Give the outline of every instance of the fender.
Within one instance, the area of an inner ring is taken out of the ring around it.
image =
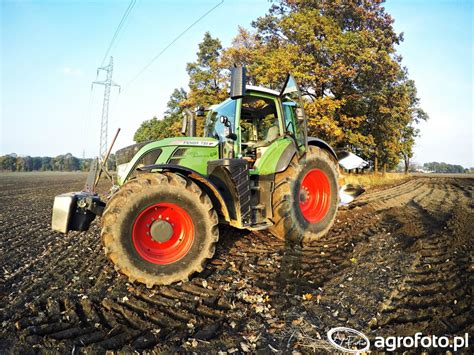
[[[203,190],[207,193],[217,211],[223,216],[227,222],[231,222],[228,208],[225,201],[220,193],[216,187],[208,178],[193,170],[182,166],[171,164],[154,164],[152,165],[147,165],[137,169],[138,171],[143,172],[150,172],[153,170],[157,170],[174,172],[179,173],[185,176],[190,179],[194,182]]]
[[[294,156],[298,152],[296,147],[294,143],[288,145],[280,156],[276,165],[275,169],[275,173],[279,173],[285,171],[289,165]]]
[[[326,142],[321,139],[313,137],[308,137],[308,145],[316,146],[329,152],[333,156],[337,163],[338,159],[338,158],[336,153],[332,147]]]

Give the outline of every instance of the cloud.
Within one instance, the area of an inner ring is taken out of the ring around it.
[[[61,69],[62,73],[67,76],[82,76],[83,73],[82,72],[79,68],[74,68],[67,66],[66,66]]]

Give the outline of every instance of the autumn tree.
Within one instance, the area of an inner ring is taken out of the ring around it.
[[[0,156],[0,170],[9,171],[16,171],[16,166],[17,166],[16,162],[17,158],[18,157],[11,155]]]
[[[404,72],[400,64],[401,58],[397,56],[395,46],[403,40],[402,36],[396,34],[392,26],[394,20],[385,11],[379,0],[359,1],[283,0],[274,4],[266,15],[253,22],[254,32],[241,29],[232,46],[223,53],[227,61],[246,65],[252,81],[262,85],[277,88],[283,81],[286,73],[291,72],[296,78],[306,99],[305,106],[308,118],[308,133],[323,138],[333,145],[350,149],[375,163],[379,160],[385,166],[394,166],[401,155],[399,128],[407,126],[400,116],[403,109],[411,111],[412,107],[406,105],[405,96],[397,92],[403,90],[406,80],[400,80],[400,74]]]
[[[189,94],[183,89],[175,89],[170,98],[167,105],[167,110],[162,120],[155,117],[149,120],[143,122],[134,135],[134,139],[137,143],[149,140],[154,140],[181,135],[181,131],[182,113],[184,108],[188,108],[192,110],[200,105],[206,107],[220,102],[227,98],[227,85],[228,75],[222,65],[221,58],[222,47],[221,43],[217,38],[213,38],[208,31],[206,32],[202,42],[198,45],[197,60],[187,64],[186,70],[189,76]],[[203,135],[204,118],[196,117],[197,136]]]
[[[190,91],[185,104],[189,107],[203,106],[207,106],[218,103],[227,98],[226,85],[228,78],[223,71],[221,60],[222,46],[220,40],[211,36],[209,32],[206,32],[202,41],[198,47],[197,58],[196,62],[188,63],[186,70],[189,76],[189,85]]]

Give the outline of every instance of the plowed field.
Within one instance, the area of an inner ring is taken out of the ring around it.
[[[473,275],[472,267],[474,179],[458,177],[416,177],[399,185],[367,192],[353,205],[340,210],[335,225],[324,239],[302,248],[280,242],[266,232],[250,233],[223,227],[215,256],[204,271],[186,283],[148,289],[141,285],[128,283],[105,258],[99,235],[99,221],[86,233],[71,232],[67,236],[50,231],[50,219],[53,197],[59,193],[82,189],[85,174],[5,174],[0,177],[0,352],[34,353],[49,349],[71,353],[139,350],[217,352],[247,352],[259,350],[266,352],[311,352],[331,349],[326,341],[326,333],[331,327],[346,326],[362,331],[371,338],[377,335],[413,335],[417,332],[440,335],[461,335],[474,330],[471,314]]]

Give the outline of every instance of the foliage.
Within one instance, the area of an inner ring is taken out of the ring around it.
[[[183,104],[188,107],[204,106],[204,107],[221,102],[227,98],[226,83],[228,78],[223,71],[220,59],[222,50],[221,42],[216,38],[212,38],[209,32],[206,32],[202,41],[199,45],[196,62],[188,63],[186,69],[189,76],[189,84],[190,92],[188,98]]]
[[[134,135],[135,142],[142,142],[150,140],[154,140],[181,135],[181,131],[182,113],[185,108],[193,109],[200,105],[206,107],[220,102],[227,98],[227,82],[228,76],[222,68],[220,57],[222,50],[222,46],[219,40],[214,38],[207,32],[206,32],[197,52],[197,60],[192,63],[188,63],[186,69],[189,75],[189,86],[190,90],[189,94],[183,89],[175,89],[170,98],[167,105],[167,110],[162,120],[155,117],[149,120],[143,122]],[[197,116],[196,128],[198,137],[203,134],[204,120]]]
[[[441,163],[437,162],[428,162],[430,163],[425,163],[423,166],[425,170],[436,173],[461,173],[468,172],[468,169],[466,169],[460,165],[455,165],[449,164],[442,162]]]
[[[11,154],[3,156],[0,156],[0,171],[16,171],[20,172],[39,171],[87,171],[89,170],[92,159],[80,159],[73,156],[72,154],[68,153],[68,154],[55,157],[34,157],[26,156],[22,157],[15,154]],[[113,153],[109,158],[109,168],[113,169],[114,160]]]

